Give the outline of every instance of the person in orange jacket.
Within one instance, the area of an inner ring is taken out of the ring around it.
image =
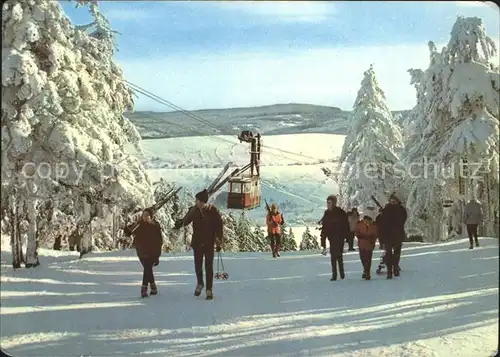
[[[377,227],[375,223],[370,216],[364,216],[362,221],[358,222],[355,229],[355,233],[358,239],[358,245],[361,262],[363,266],[363,272],[362,279],[369,280],[371,279],[371,267],[373,252],[377,238]]]
[[[278,210],[278,207],[276,203],[271,204],[270,212],[266,215],[266,220],[268,235],[270,237],[270,241],[272,252],[273,258],[280,257],[279,251],[280,249],[281,237],[281,226],[283,222],[282,215]]]

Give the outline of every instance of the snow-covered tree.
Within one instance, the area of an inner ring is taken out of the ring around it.
[[[268,242],[268,238],[265,233],[263,229],[263,228],[258,225],[257,224],[254,228],[253,233],[253,239],[256,249],[255,251],[261,252],[270,251],[270,247]]]
[[[239,243],[237,239],[237,220],[231,212],[228,213],[222,212],[223,227],[224,243],[224,250],[230,252],[239,252]]]
[[[236,232],[236,236],[238,243],[240,253],[241,252],[251,252],[258,251],[258,246],[254,240],[253,241],[254,236],[253,235],[252,224],[246,214],[244,210],[240,216],[237,223]]]
[[[36,207],[46,200],[62,200],[72,196],[76,224],[83,228],[82,252],[90,251],[95,244],[91,232],[93,222],[112,205],[120,210],[132,203],[137,203],[144,207],[153,202],[152,187],[143,167],[137,158],[126,155],[125,144],[133,143],[140,152],[138,131],[122,114],[133,109],[132,93],[124,82],[122,71],[112,59],[114,52],[113,35],[108,35],[95,2],[87,3],[95,18],[95,24],[87,28],[75,28],[63,12],[59,2],[45,0],[21,2],[11,0],[3,3],[2,30],[2,195],[8,195],[11,199],[9,212],[14,213],[12,225],[17,227],[17,220],[28,221],[26,266],[37,265],[36,250],[37,242]],[[19,256],[18,244],[13,241],[14,257]],[[47,228],[46,233],[51,234],[52,230]]]
[[[316,236],[312,235],[311,231],[310,230],[307,226],[305,231],[304,231],[300,245],[300,250],[312,250],[319,249],[320,247],[319,243]]]
[[[489,225],[487,234],[495,234],[494,222],[498,212],[499,176],[499,138],[500,73],[498,67],[492,64],[492,59],[498,53],[495,44],[487,35],[481,19],[458,17],[453,27],[448,45],[439,53],[433,43],[429,43],[431,58],[429,67],[425,72],[414,70],[410,73],[414,82],[418,76],[417,103],[411,114],[415,121],[415,130],[409,143],[406,159],[407,166],[411,164],[428,162],[437,165],[437,176],[423,178],[424,168],[414,169],[419,177],[411,180],[409,187],[408,207],[411,214],[408,224],[411,230],[422,232],[426,239],[437,240],[442,237],[444,216],[442,204],[443,198],[451,198],[457,202],[477,195],[486,208],[486,221]],[[464,164],[468,164],[469,174],[478,167],[476,175],[480,179],[472,179],[459,171]]]
[[[283,236],[282,240],[283,250],[286,251],[296,251],[297,249],[297,244],[294,233],[293,232],[291,226],[288,230],[288,232],[287,233],[286,228],[284,225],[283,230]]]
[[[387,108],[385,95],[378,83],[372,65],[365,73],[354,104],[351,121],[352,125],[346,137],[340,158],[341,166],[340,198],[342,206],[346,208],[358,207],[362,210],[368,206],[373,206],[370,196],[382,197],[394,191],[398,190],[399,182],[397,175],[396,166],[399,162],[398,152],[402,149],[402,137],[399,127],[395,124],[391,111]]]

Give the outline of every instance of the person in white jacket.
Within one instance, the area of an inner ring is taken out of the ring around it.
[[[478,235],[478,225],[482,223],[484,217],[482,207],[478,200],[473,197],[465,206],[463,219],[463,223],[466,225],[469,238],[470,245],[469,249],[473,249],[473,238],[477,248],[479,246]]]

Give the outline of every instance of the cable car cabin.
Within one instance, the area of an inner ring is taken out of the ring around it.
[[[227,207],[229,209],[252,209],[259,206],[261,201],[260,186],[260,181],[258,176],[254,176],[252,177],[237,177],[231,178],[228,182],[229,185]]]

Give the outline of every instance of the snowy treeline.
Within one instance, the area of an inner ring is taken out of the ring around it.
[[[37,242],[54,241],[57,236],[69,237],[75,231],[81,236],[80,247],[83,254],[110,238],[103,226],[108,226],[112,211],[122,214],[135,205],[145,207],[153,203],[153,186],[139,160],[126,154],[125,144],[132,143],[139,149],[140,136],[135,128],[122,114],[134,108],[130,89],[125,84],[122,72],[112,59],[114,51],[113,33],[94,2],[87,5],[95,21],[87,26],[75,27],[64,14],[58,2],[45,0],[24,1],[7,1],[3,4],[2,33],[2,222],[10,233],[15,267],[19,267],[24,260],[27,267],[39,264],[36,254]],[[22,256],[21,242],[27,240],[26,258]],[[95,230],[102,232],[101,236],[92,235]]]
[[[409,233],[419,235],[430,241],[445,239],[447,233],[444,228],[447,223],[451,234],[461,234],[463,208],[467,200],[475,197],[482,203],[485,214],[485,225],[481,235],[498,236],[499,206],[499,133],[500,79],[499,67],[491,61],[497,54],[495,43],[487,34],[481,18],[458,17],[452,29],[449,44],[439,52],[433,42],[429,42],[430,62],[427,70],[409,69],[410,84],[416,88],[417,103],[408,116],[401,121],[406,126],[402,135],[385,103],[383,93],[377,84],[372,67],[367,71],[354,105],[353,124],[345,141],[342,154],[343,180],[341,184],[341,201],[345,208],[360,206],[361,210],[373,205],[368,198],[372,193],[384,204],[388,193],[395,192],[406,204],[409,215],[407,226]],[[353,162],[370,163],[377,168],[367,177],[365,168],[351,165]],[[454,202],[448,211],[442,206],[446,199]],[[401,171],[395,176],[394,164]],[[386,164],[383,178],[380,167]]]

